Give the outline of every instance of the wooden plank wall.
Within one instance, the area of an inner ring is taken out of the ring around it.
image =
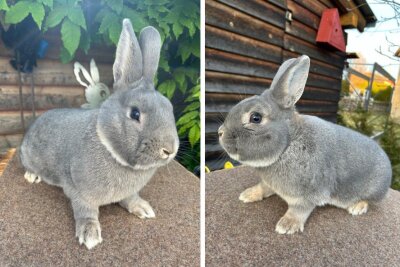
[[[73,71],[73,62],[66,64],[62,64],[59,60],[60,37],[56,32],[51,32],[44,37],[49,43],[49,49],[44,59],[38,59],[37,66],[34,71],[35,93],[35,105],[37,116],[52,108],[79,107],[85,102],[84,95],[84,87],[77,82]],[[17,147],[22,140],[23,132],[20,116],[19,101],[19,88],[18,75],[17,71],[12,68],[9,62],[13,55],[13,51],[6,48],[0,39],[0,151],[10,147]],[[87,56],[82,53],[77,53],[75,60],[81,62],[89,71],[89,62],[91,58],[94,58],[99,69],[101,82],[112,86],[112,64],[114,56],[114,49],[102,47],[94,47]],[[25,123],[27,126],[32,120],[32,112],[30,78],[29,74],[22,74],[23,94],[23,104]]]
[[[206,48],[206,129],[206,164],[211,169],[219,169],[227,158],[218,143],[217,130],[227,113],[236,103],[244,98],[261,93],[270,86],[271,81],[280,65],[284,60],[306,53],[311,59],[311,68],[304,95],[298,104],[298,110],[302,113],[316,115],[331,121],[335,121],[337,112],[342,73],[344,66],[345,54],[328,50],[317,45],[315,41],[322,11],[335,5],[329,0],[280,0],[206,0],[206,36],[205,40]],[[292,11],[292,22],[286,20],[286,10]]]

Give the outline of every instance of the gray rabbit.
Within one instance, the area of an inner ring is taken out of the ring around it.
[[[21,146],[20,157],[26,170],[25,177],[30,183],[43,181],[49,184],[62,187],[65,194],[71,200],[76,226],[76,234],[80,244],[84,243],[89,250],[102,242],[100,225],[98,220],[99,206],[117,202],[123,207],[140,218],[152,218],[156,216],[149,203],[141,198],[138,193],[147,183],[159,167],[165,165],[175,157],[179,144],[171,102],[155,90],[153,80],[157,70],[161,46],[161,40],[158,31],[152,27],[147,27],[142,30],[138,42],[129,19],[125,19],[116,52],[116,58],[113,66],[114,84],[114,93],[97,109],[90,110],[76,109],[67,109],[51,110],[40,116],[27,133]]]
[[[245,203],[259,201],[274,194],[278,195],[288,203],[288,210],[278,222],[275,230],[281,234],[291,234],[303,230],[305,222],[315,207],[329,204],[345,209],[352,215],[359,215],[367,212],[369,203],[383,199],[389,188],[392,174],[390,161],[385,153],[375,141],[352,130],[323,120],[313,116],[301,115],[295,111],[295,104],[302,95],[309,72],[310,59],[306,56],[284,61],[273,80],[270,89],[259,96],[254,96],[244,100],[232,108],[218,132],[220,143],[232,159],[254,168],[261,178],[260,183],[242,192],[239,199]]]

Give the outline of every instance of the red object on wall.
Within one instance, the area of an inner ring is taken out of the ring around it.
[[[325,44],[335,48],[343,52],[347,51],[346,48],[342,27],[340,21],[339,13],[337,8],[328,9],[324,10],[321,19],[319,27],[316,41],[319,43]]]

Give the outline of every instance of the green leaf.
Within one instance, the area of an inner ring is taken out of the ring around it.
[[[61,29],[61,37],[64,46],[70,55],[72,56],[76,53],[75,52],[79,45],[81,32],[80,31],[80,27],[72,22],[67,18],[63,21]]]
[[[187,99],[186,97],[185,102],[198,101],[199,101],[200,95],[200,84],[197,84],[197,85],[193,87],[189,90],[191,93],[191,94]]]
[[[200,128],[198,124],[195,124],[189,131],[188,138],[190,143],[192,147],[200,140]]]
[[[200,102],[196,101],[198,102],[194,102],[187,106],[183,111],[184,113],[195,110],[199,110],[200,106]]]
[[[66,47],[62,47],[60,53],[60,58],[61,62],[65,64],[71,61],[73,58],[65,48]]]
[[[119,40],[120,35],[122,30],[122,26],[121,23],[113,23],[109,28],[109,37],[111,41],[115,44],[117,44]]]
[[[103,18],[100,25],[99,29],[99,33],[103,34],[106,33],[113,24],[119,24],[119,18],[115,13],[111,12],[108,12]]]
[[[85,32],[81,35],[80,46],[83,50],[85,53],[86,54],[87,54],[90,48],[91,43],[91,39],[88,33],[86,32]]]
[[[72,7],[74,8],[70,8],[68,12],[68,17],[72,22],[86,30],[86,22],[82,9],[79,7]]]
[[[67,15],[68,9],[64,7],[66,6],[59,6],[50,11],[47,17],[46,18],[45,24],[45,28],[51,28],[57,26],[64,18]]]
[[[165,53],[162,52],[161,55],[159,62],[159,68],[163,69],[165,72],[169,72],[170,70],[170,68],[168,64],[168,61],[165,56]]]
[[[199,116],[199,111],[193,111],[189,112],[185,114],[181,117],[178,120],[176,124],[177,126],[182,125],[183,125],[194,119]]]
[[[34,3],[33,1],[30,6],[30,12],[34,21],[35,21],[38,26],[39,29],[41,29],[42,23],[45,15],[45,11],[43,5],[39,3]]]
[[[171,99],[174,93],[176,88],[176,84],[174,80],[166,80],[158,86],[158,91],[164,95],[169,99]]]
[[[180,18],[179,22],[188,29],[188,30],[190,37],[193,37],[196,32],[196,28],[194,22],[190,19],[182,17],[183,18]]]
[[[137,11],[127,7],[124,7],[123,11],[122,9],[122,16],[131,20],[133,27],[135,31],[138,31],[145,27],[149,24],[145,17],[142,13],[137,12]]]
[[[3,10],[8,11],[9,9],[8,5],[6,0],[0,0],[0,10]]]
[[[200,57],[200,41],[199,34],[197,34],[191,39],[187,39],[183,41],[178,49],[177,53],[181,56],[182,62],[183,63],[189,58],[191,54],[198,58]]]
[[[160,31],[160,34],[165,33],[163,34],[169,36],[170,34],[170,28],[169,24],[165,23],[161,21],[160,21],[158,25],[161,29],[163,31]],[[164,40],[164,39],[165,38],[161,39]]]
[[[105,1],[108,6],[118,14],[120,14],[123,9],[123,0],[107,0]]]
[[[53,0],[39,0],[42,4],[51,8],[53,7]]]
[[[149,6],[148,9],[148,17],[152,19],[158,20],[159,14],[153,7]]]
[[[161,13],[169,12],[169,9],[162,5],[161,5],[157,7],[156,8],[159,13]]]
[[[177,81],[179,86],[182,87],[183,87],[184,84],[186,79],[185,76],[185,74],[183,70],[181,69],[183,68],[179,68],[174,71],[173,76],[174,80]]]
[[[176,39],[180,38],[179,37],[183,32],[183,28],[181,24],[179,23],[174,23],[172,27],[172,29]]]
[[[30,2],[25,1],[22,1],[18,2],[14,5],[10,7],[8,12],[6,13],[5,20],[6,23],[15,24],[19,23],[29,15],[30,6]]]
[[[186,134],[187,130],[191,128],[193,125],[197,123],[197,121],[195,120],[193,120],[181,126],[178,131],[178,135],[182,136],[182,135]]]

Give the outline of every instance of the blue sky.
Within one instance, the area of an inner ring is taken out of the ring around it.
[[[397,79],[400,61],[393,61],[375,51],[381,47],[382,51],[388,54],[394,54],[396,48],[392,48],[390,53],[388,50],[389,48],[389,43],[387,42],[386,37],[392,42],[398,44],[397,48],[400,47],[400,27],[398,24],[400,21],[392,20],[384,22],[381,22],[383,18],[386,18],[394,16],[394,10],[388,5],[384,4],[380,4],[375,0],[367,0],[370,6],[378,20],[377,25],[373,28],[366,28],[364,32],[360,33],[357,29],[347,30],[348,36],[347,52],[356,52],[362,55],[365,59],[366,63],[372,63],[376,62],[381,65],[396,79]]]

